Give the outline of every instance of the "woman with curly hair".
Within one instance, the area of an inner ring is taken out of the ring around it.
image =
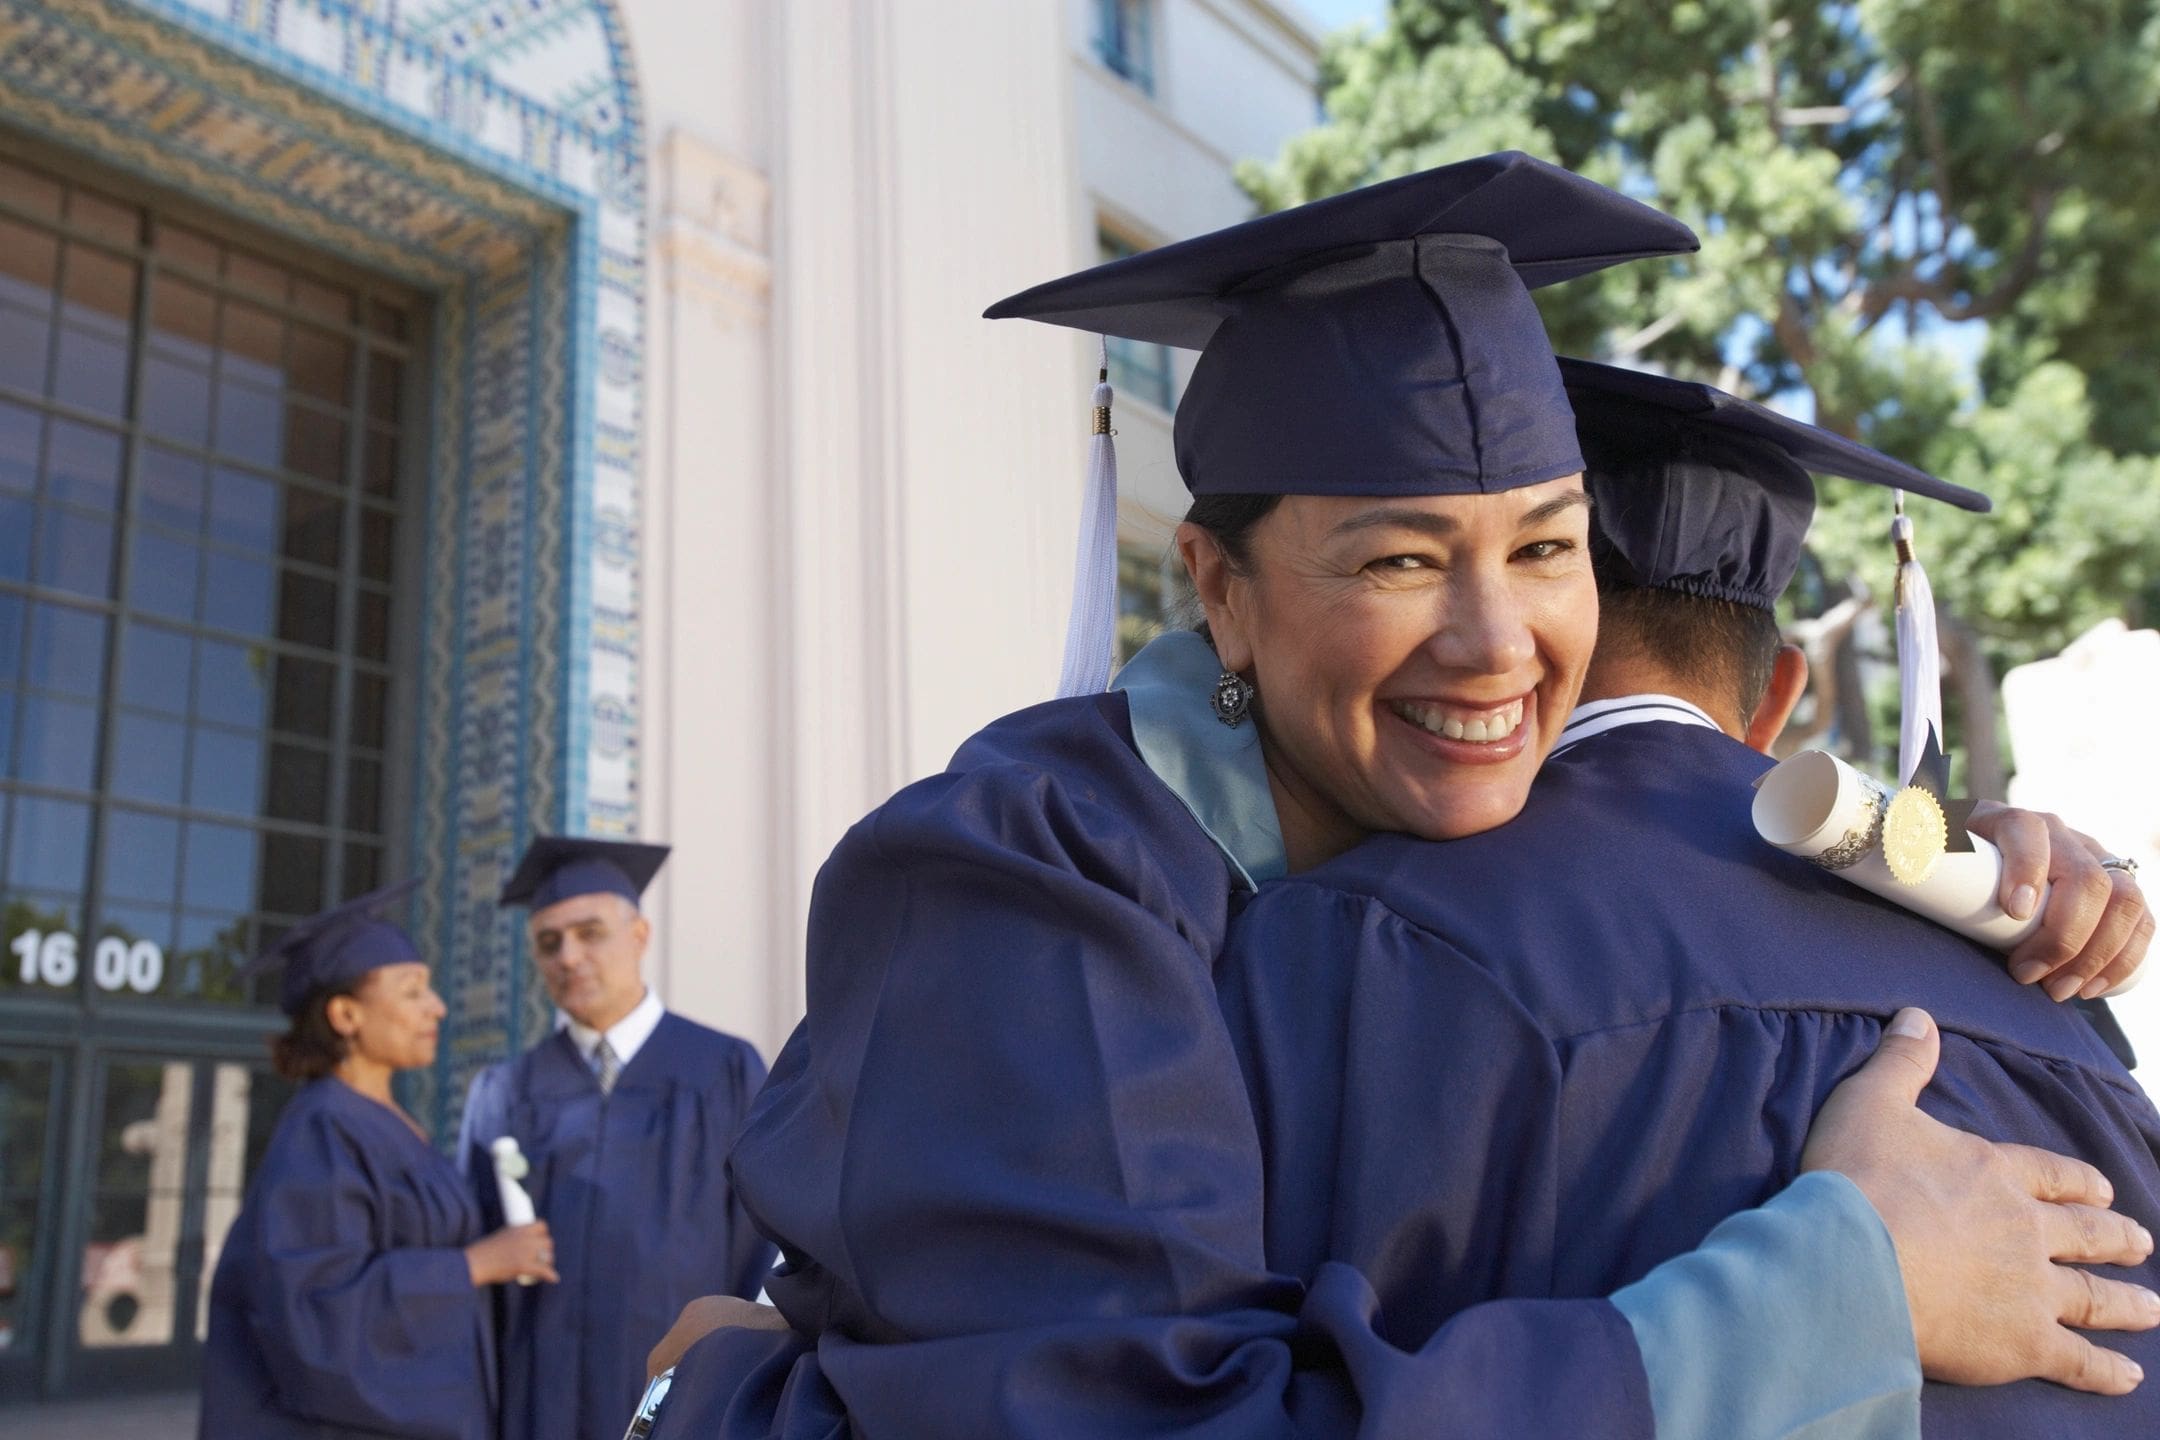
[[[459,1173],[395,1101],[395,1073],[432,1064],[445,1007],[431,986],[429,967],[407,934],[378,914],[412,890],[410,882],[338,907],[294,928],[258,963],[283,965],[279,1004],[292,1023],[271,1045],[277,1070],[302,1086],[283,1112],[221,1254],[213,1283],[199,1434],[207,1440],[397,1436],[421,1440],[493,1440],[496,1372],[485,1287],[516,1279],[554,1280],[552,1245],[544,1221],[484,1234],[479,1213]]]

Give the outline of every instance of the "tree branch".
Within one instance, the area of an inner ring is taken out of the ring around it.
[[[1914,96],[1915,113],[1934,179],[1945,239],[1950,225],[1950,218],[1957,210],[1948,156],[1937,108],[1931,90],[1917,74],[1912,74],[1907,82]]]
[[[1630,359],[1669,333],[1680,324],[1684,316],[1680,308],[1675,308],[1654,321],[1620,340],[1613,347],[1614,359]]]
[[[1802,648],[1809,665],[1809,690],[1813,703],[1805,721],[1788,727],[1775,744],[1780,757],[1795,753],[1829,731],[1839,718],[1841,699],[1839,652],[1847,645],[1859,620],[1871,606],[1865,592],[1840,600],[1821,616],[1796,621],[1786,629],[1786,639]]]
[[[1938,599],[1937,621],[1947,673],[1962,701],[1963,748],[1966,765],[1966,794],[1988,799],[2002,799],[2007,791],[1996,717],[1998,688],[1995,675],[1975,630]]]
[[[2028,230],[2023,247],[2007,273],[1987,294],[1969,302],[1943,310],[1945,318],[1954,321],[1990,318],[2016,302],[2038,277],[2046,249],[2046,230],[2061,191],[2055,187],[2049,186],[2034,191],[2028,196],[2027,209]]]
[[[1833,126],[1848,123],[1853,118],[1854,110],[1848,105],[1787,108],[1775,111],[1776,123],[1779,127],[1802,128]]]
[[[1479,8],[1487,41],[1514,67],[1536,74],[1516,52],[1506,36],[1504,7],[1495,0],[1486,0]]]
[[[1772,134],[1782,142],[1784,138],[1783,111],[1777,60],[1772,41],[1779,28],[1778,23],[1771,20],[1768,5],[1762,5],[1764,24],[1757,51],[1761,96]]]
[[[1781,290],[1778,311],[1773,323],[1773,334],[1794,363],[1804,369],[1816,361],[1818,352],[1813,340],[1812,329],[1797,300],[1789,290]]]
[[[1916,262],[1907,261],[1898,272],[1869,285],[1861,306],[1862,330],[1870,327],[1897,303],[1926,303],[1945,320],[1954,323],[1995,317],[2015,303],[2038,277],[2046,246],[2046,228],[2061,191],[2050,186],[2033,190],[2027,197],[2027,232],[2019,252],[1997,283],[1982,295],[1972,295],[1968,268],[1962,265],[1948,266],[1933,279],[1924,279],[1917,274]]]

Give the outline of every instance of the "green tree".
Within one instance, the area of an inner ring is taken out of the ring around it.
[[[2043,656],[2111,613],[2146,623],[2160,591],[2160,149],[2148,141],[2160,112],[2160,0],[1673,0],[1396,0],[1380,30],[1336,38],[1322,60],[1328,122],[1240,175],[1261,205],[1271,209],[1498,148],[1521,148],[1652,200],[1697,228],[1703,250],[1680,263],[1631,265],[1539,295],[1558,348],[1707,379],[1740,393],[1812,405],[1816,420],[1995,496],[1997,514],[1973,519],[1928,506],[1916,518],[1945,621],[1945,643],[1977,788],[1997,789],[1992,694],[1999,668]],[[1850,594],[1889,594],[1888,505],[1879,491],[1829,484],[1811,547],[1823,583],[1802,588],[1800,619],[1831,611]],[[1841,696],[1845,746],[1878,765],[1857,686]]]

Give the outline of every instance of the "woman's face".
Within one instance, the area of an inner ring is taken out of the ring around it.
[[[432,1064],[436,1054],[440,1024],[447,1007],[431,986],[429,967],[421,962],[387,964],[368,973],[352,996],[331,1001],[333,1007],[344,1007],[342,1013],[332,1013],[331,1022],[347,1040],[350,1054],[399,1071]]]
[[[1577,698],[1595,642],[1598,606],[1588,550],[1589,506],[1579,475],[1497,494],[1378,499],[1289,496],[1253,528],[1247,573],[1195,578],[1209,607],[1210,628],[1226,666],[1250,677],[1293,864],[1309,863],[1380,830],[1443,840],[1483,831],[1513,818]]]

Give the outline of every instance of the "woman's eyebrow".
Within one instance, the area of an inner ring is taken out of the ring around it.
[[[1460,531],[1460,523],[1452,516],[1418,508],[1402,506],[1379,508],[1363,511],[1338,523],[1327,533],[1330,539],[1365,530],[1380,528],[1404,528],[1440,538],[1452,536]],[[1586,490],[1570,490],[1538,505],[1519,518],[1517,527],[1525,528],[1543,523],[1577,506],[1589,506],[1591,502]]]
[[[1361,512],[1339,523],[1329,531],[1329,539],[1364,530],[1379,528],[1405,528],[1438,537],[1450,536],[1458,532],[1461,526],[1453,517],[1413,507],[1384,507]]]
[[[1585,490],[1573,490],[1557,496],[1527,512],[1518,521],[1519,528],[1526,528],[1544,523],[1577,506],[1590,507],[1591,499]]]

